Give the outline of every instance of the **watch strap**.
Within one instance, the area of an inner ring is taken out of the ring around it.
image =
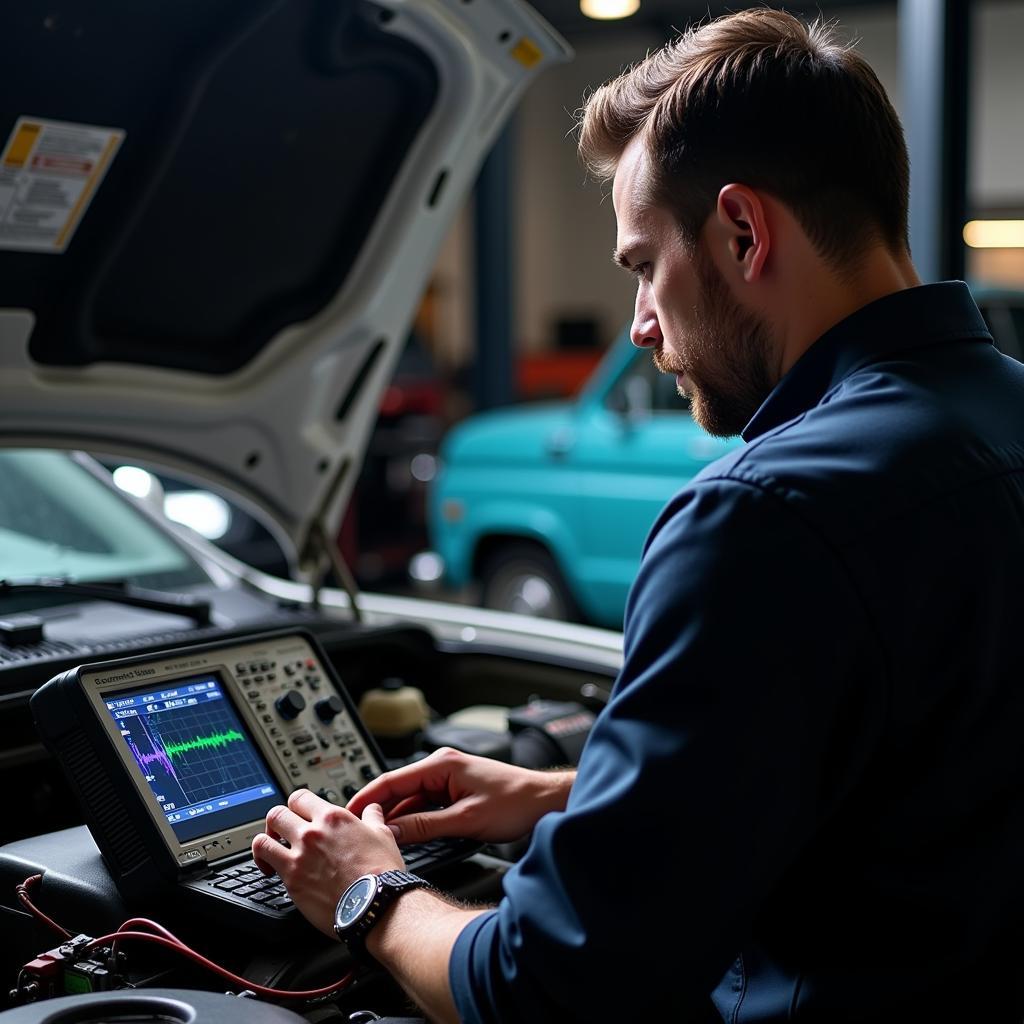
[[[431,884],[421,877],[402,869],[382,871],[378,876],[379,881],[393,890],[395,895],[407,889],[426,886]]]

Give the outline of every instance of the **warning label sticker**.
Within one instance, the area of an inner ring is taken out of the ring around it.
[[[64,251],[109,167],[125,134],[123,130],[21,117],[15,125],[0,157],[0,249],[58,253]]]

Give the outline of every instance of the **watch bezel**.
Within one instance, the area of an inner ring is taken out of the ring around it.
[[[344,891],[339,899],[335,909],[334,926],[335,931],[339,938],[357,926],[371,908],[380,892],[381,884],[379,875],[372,873],[367,873],[356,878]],[[350,920],[342,922],[343,908],[346,900],[353,889],[364,883],[368,883],[368,888],[361,905]]]

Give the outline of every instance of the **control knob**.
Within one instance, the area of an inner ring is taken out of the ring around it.
[[[316,702],[314,709],[319,719],[325,723],[329,723],[339,714],[345,709],[342,701],[338,695],[332,695]]]
[[[305,698],[297,690],[291,690],[275,700],[275,706],[281,717],[287,721],[293,720],[303,711],[306,706]]]

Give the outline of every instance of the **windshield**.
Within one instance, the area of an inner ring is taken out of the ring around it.
[[[43,577],[69,578],[82,582],[125,582],[166,591],[206,580],[204,574],[182,549],[115,491],[67,453],[38,450],[0,450],[0,579],[14,580]]]

